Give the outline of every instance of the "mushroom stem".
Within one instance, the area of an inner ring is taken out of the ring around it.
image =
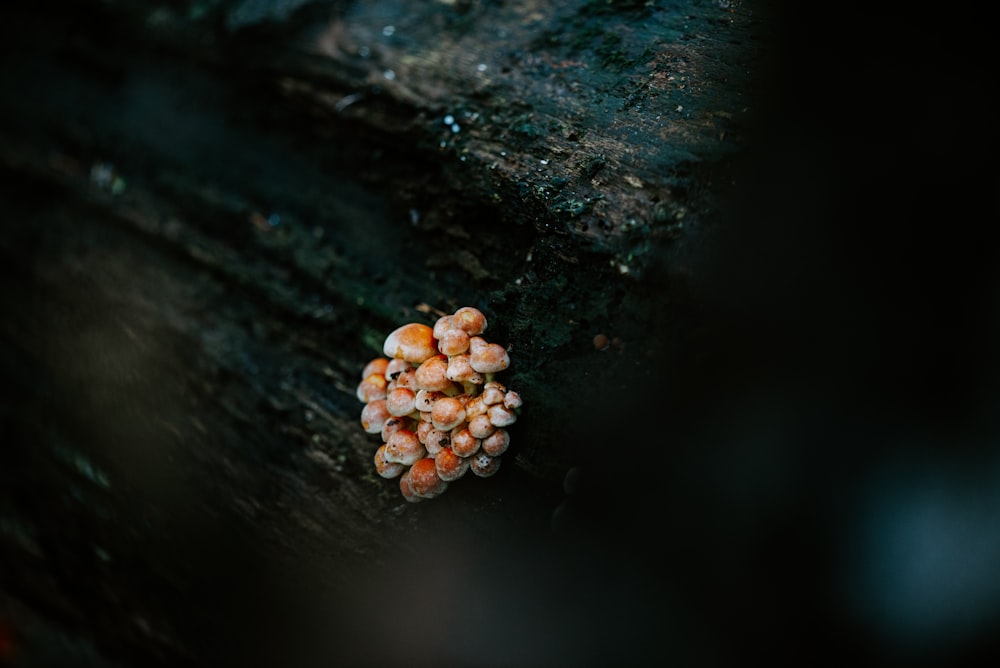
[[[471,398],[477,396],[479,393],[479,386],[474,383],[470,381],[466,380],[461,382],[464,392]]]

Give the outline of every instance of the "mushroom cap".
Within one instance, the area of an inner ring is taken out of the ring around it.
[[[408,415],[415,410],[415,392],[409,388],[403,387],[396,387],[387,393],[385,400],[386,408],[391,415],[399,417]]]
[[[473,307],[462,307],[457,310],[452,317],[451,322],[451,327],[463,330],[471,336],[478,335],[486,331],[488,323],[483,313],[479,310]]]
[[[435,464],[439,477],[446,482],[450,482],[460,478],[470,469],[469,460],[455,454],[451,448],[445,447],[440,450],[434,457]]]
[[[473,369],[481,373],[495,373],[508,368],[510,361],[509,356],[505,348],[495,343],[488,343],[482,346],[471,347],[470,364]]]
[[[390,462],[385,459],[386,444],[382,444],[376,451],[374,457],[375,468],[379,476],[388,479],[394,478],[402,474],[407,469],[404,465],[394,462]]]
[[[394,381],[401,373],[413,368],[412,365],[403,359],[393,358],[388,363],[384,372],[384,374],[389,381]]]
[[[453,328],[446,331],[440,338],[438,346],[440,351],[444,354],[450,356],[465,353],[469,348],[469,334],[461,329]]]
[[[481,451],[486,454],[493,457],[499,457],[508,449],[510,441],[509,433],[504,428],[497,428],[491,435],[483,439],[481,445]]]
[[[450,432],[436,429],[432,429],[427,434],[424,440],[425,447],[429,455],[434,456],[438,452],[445,447],[450,447],[451,443],[451,437]]]
[[[405,500],[409,502],[414,503],[422,501],[423,499],[415,494],[409,479],[409,470],[407,470],[400,476],[399,484],[400,491]]]
[[[500,383],[496,381],[489,381],[484,385],[482,395],[481,393],[482,400],[487,406],[503,402],[506,394],[506,388]]]
[[[413,430],[415,421],[410,418],[406,417],[391,416],[384,421],[381,431],[381,437],[383,442],[387,442],[392,434],[402,429],[406,429]]]
[[[438,353],[433,335],[433,328],[421,323],[409,323],[398,328],[389,334],[384,343],[383,352],[387,357],[402,359],[413,364],[419,364],[428,358]]]
[[[515,391],[509,391],[505,394],[503,403],[506,408],[513,410],[522,406],[523,405],[523,401],[519,394]]]
[[[428,358],[422,362],[415,372],[415,379],[417,388],[421,390],[437,391],[440,392],[451,386],[452,382],[448,377],[449,363],[448,358],[442,354],[437,354]]]
[[[463,422],[466,417],[466,413],[463,403],[458,397],[445,397],[436,400],[431,412],[431,419],[436,429],[443,431],[449,431]]]
[[[366,404],[361,413],[361,424],[366,433],[376,434],[381,432],[385,421],[391,417],[389,413],[384,399],[376,399]]]
[[[371,360],[367,363],[362,372],[361,377],[362,379],[374,373],[378,374],[385,375],[389,362],[388,358],[379,357]]]
[[[507,408],[502,404],[495,404],[489,407],[487,414],[491,423],[497,427],[505,427],[513,424],[516,420],[516,414],[511,410]]]
[[[442,316],[435,322],[432,331],[434,338],[439,340],[443,337],[444,333],[450,329],[452,325],[452,316],[448,315]]]
[[[417,391],[415,399],[415,409],[421,412],[430,412],[432,409],[435,402],[440,398],[447,396],[442,392],[422,389]]]
[[[479,451],[481,443],[480,439],[473,436],[468,428],[463,428],[452,433],[451,438],[451,448],[455,455],[462,457],[469,457]]]
[[[426,455],[426,449],[412,430],[400,429],[391,434],[385,445],[386,447],[384,457],[387,461],[401,464],[405,466],[411,465]]]
[[[493,434],[498,428],[491,423],[489,416],[485,413],[482,413],[468,419],[468,431],[476,438],[483,439]]]
[[[375,399],[381,399],[385,398],[387,387],[387,382],[385,376],[380,373],[371,373],[364,377],[356,389],[356,396],[362,402],[367,403]]]
[[[470,382],[474,384],[482,384],[484,380],[483,376],[478,372],[472,368],[469,355],[465,353],[460,353],[449,358],[446,375],[452,381],[465,383]]]
[[[480,452],[469,458],[470,465],[470,469],[477,477],[489,477],[495,474],[499,470],[501,461],[500,457],[494,457],[482,452]]]
[[[424,457],[415,461],[408,472],[409,483],[415,496],[422,498],[433,498],[443,493],[447,488],[449,482],[442,480],[438,472],[434,458]]]

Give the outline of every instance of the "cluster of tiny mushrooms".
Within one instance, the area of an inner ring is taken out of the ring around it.
[[[511,441],[507,428],[516,421],[518,408],[523,404],[520,396],[494,379],[495,374],[508,368],[510,361],[506,348],[481,337],[488,325],[484,313],[473,307],[461,307],[451,315],[441,315],[433,327],[420,323],[405,324],[389,334],[383,345],[384,356],[371,360],[364,368],[355,394],[365,405],[361,413],[361,425],[368,434],[380,434],[383,442],[374,454],[375,471],[385,479],[399,478],[399,488],[406,501],[415,502],[440,496],[450,484],[470,471],[478,477],[490,477],[498,471],[502,456]]]

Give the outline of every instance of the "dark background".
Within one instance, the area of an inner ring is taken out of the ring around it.
[[[396,209],[414,203],[401,184],[442,194],[413,175],[436,168],[419,133],[306,124],[239,55],[247,45],[284,50],[284,23],[246,28],[222,49],[197,40],[241,15],[223,2],[164,42],[144,42],[148,3],[47,3],[17,7],[4,29],[2,361],[5,383],[0,550],[0,665],[740,665],[755,663],[987,666],[1000,650],[1000,461],[997,446],[997,265],[991,235],[998,213],[992,61],[977,17],[897,7],[880,14],[837,4],[783,10],[745,1],[733,8],[749,22],[762,54],[743,94],[752,100],[738,151],[684,167],[681,202],[701,215],[683,238],[654,244],[640,275],[628,283],[607,270],[607,254],[565,240],[526,211],[469,207],[484,221],[523,216],[530,223],[489,240],[482,279],[424,263],[426,238],[401,229]],[[513,343],[510,383],[526,396],[515,452],[496,479],[456,486],[439,500],[409,506],[366,470],[371,443],[357,430],[353,384],[375,341],[406,319],[428,318],[413,306],[425,299],[434,306],[475,304],[487,311],[498,340]],[[279,223],[285,237],[245,231],[246,211],[268,205],[290,220],[324,219],[322,243],[310,243],[311,226]],[[89,184],[90,166],[107,154],[129,172],[127,202]],[[540,256],[531,288],[513,287],[520,268],[499,269],[491,252],[506,246]],[[165,109],[187,108],[185,142],[158,138]],[[147,85],[131,113],[115,116],[123,80]],[[594,352],[588,340],[598,329],[622,335],[625,348]],[[576,310],[577,332],[557,338],[552,307]],[[593,20],[644,17],[636,3],[612,3]],[[664,14],[706,13],[719,3],[654,3]],[[330,238],[339,253],[328,274],[315,270]],[[484,22],[507,3],[470,3]],[[388,102],[372,125],[397,118]],[[384,161],[358,163],[375,145]]]

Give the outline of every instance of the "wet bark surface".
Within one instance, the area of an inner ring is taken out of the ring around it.
[[[773,109],[774,17],[752,3],[697,2],[456,2],[54,2],[18,8],[2,27],[0,165],[5,221],[0,245],[4,463],[0,471],[0,666],[278,665],[628,665],[670,660],[707,665],[780,650],[802,658],[809,643],[837,637],[845,656],[868,640],[826,604],[831,543],[846,512],[815,488],[824,475],[854,475],[826,434],[806,455],[796,445],[855,382],[856,357],[836,353],[850,326],[815,326],[868,288],[825,284],[829,240],[792,222],[838,198],[797,169],[802,164],[748,152],[763,110]],[[508,347],[513,364],[501,379],[525,398],[498,476],[457,480],[441,498],[410,505],[371,465],[378,438],[361,431],[355,386],[388,332],[407,321],[428,323],[466,304],[489,317],[488,338]],[[754,170],[781,162],[782,188]],[[874,297],[863,315],[890,333]],[[799,309],[805,284],[824,305]],[[799,157],[794,136],[774,150]]]

